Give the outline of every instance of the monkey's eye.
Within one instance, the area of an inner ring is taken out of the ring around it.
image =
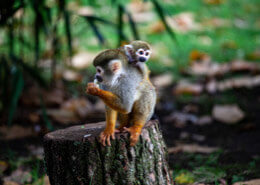
[[[97,71],[99,73],[103,72],[101,70],[101,69],[98,68]]]
[[[149,52],[145,52],[145,56],[149,56],[150,53]]]
[[[141,55],[145,54],[144,53],[144,51],[140,50],[139,53]]]

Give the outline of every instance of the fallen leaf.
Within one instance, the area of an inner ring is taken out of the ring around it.
[[[206,85],[206,88],[207,92],[211,93],[215,93],[218,89],[217,90],[217,85],[218,85],[216,80],[214,79],[210,80]]]
[[[150,11],[152,7],[152,5],[150,1],[146,1],[134,0],[135,1],[131,1],[128,5],[127,3],[127,8],[130,12],[134,14],[137,13]]]
[[[50,90],[48,90],[42,89],[36,86],[32,86],[24,91],[21,97],[21,102],[25,105],[30,107],[37,106],[42,106],[41,99],[42,96],[43,98],[43,100],[47,107],[48,106],[53,106],[60,105],[64,100],[65,93],[64,95],[64,90],[60,88],[54,88]]]
[[[79,121],[79,118],[78,117],[73,111],[64,109],[47,109],[47,115],[51,116],[54,120],[60,123],[66,124],[75,123]]]
[[[165,27],[163,23],[161,22],[163,21],[158,21],[156,22],[151,25],[150,25],[149,29],[149,33],[151,34],[155,34],[162,33],[164,30],[165,32]]]
[[[11,181],[4,181],[3,185],[19,185],[17,182]]]
[[[259,185],[260,183],[260,179],[252,179],[252,180],[241,182],[237,182],[232,185]]]
[[[216,18],[205,19],[207,20],[202,21],[202,24],[203,26],[209,28],[207,27],[217,28],[222,27],[226,27],[230,25],[230,24],[229,20],[227,20],[215,17]]]
[[[189,70],[192,75],[205,75],[210,77],[222,75],[230,71],[230,67],[229,64],[224,64],[212,63],[208,60],[204,60],[200,62],[193,62]]]
[[[81,118],[87,117],[85,116],[91,111],[93,107],[91,103],[85,98],[73,98],[68,100],[61,105],[61,109],[68,110],[73,112]]]
[[[68,81],[74,81],[81,82],[83,78],[83,76],[79,73],[75,71],[71,70],[64,70],[63,73],[63,78]]]
[[[35,113],[36,112],[31,112],[31,114],[30,112],[28,116],[29,120],[33,123],[35,123],[39,122],[40,119],[39,114]]]
[[[166,19],[169,24],[171,28],[182,33],[194,30],[198,30],[200,29],[200,25],[194,21],[194,14],[190,12],[182,12],[182,13],[175,15],[172,17],[167,17]]]
[[[232,78],[225,80],[222,81],[217,83],[217,87],[218,91],[222,91],[234,88],[251,88],[260,85],[260,75],[256,75],[258,76],[250,77],[245,77],[247,76],[236,78]]]
[[[192,50],[189,57],[191,61],[192,60],[193,62],[193,60],[197,60],[201,61],[204,60],[208,60],[209,56],[204,53],[197,50],[193,50],[193,52]]]
[[[49,178],[47,175],[44,175],[44,176],[32,184],[33,185],[40,185],[38,184],[45,185],[50,185]]]
[[[66,124],[79,122],[81,120],[85,118],[94,111],[93,106],[86,98],[71,98],[63,103],[59,109],[47,109],[47,114],[53,118],[54,120],[59,122],[60,123]]]
[[[16,139],[28,137],[37,135],[31,127],[24,127],[17,125],[12,125],[11,127],[5,126],[1,126],[0,129],[0,138],[6,140]]]
[[[170,74],[162,74],[164,75],[160,75],[152,78],[151,80],[153,83],[155,87],[159,88],[163,88],[163,87],[171,85],[173,81],[173,76]]]
[[[3,178],[4,182],[17,182],[19,184],[26,184],[30,182],[31,182],[32,178],[32,176],[30,172],[25,170],[26,169],[19,168],[17,169],[10,174],[12,175]]]
[[[194,125],[198,125],[202,126],[207,125],[212,123],[212,121],[213,121],[211,116],[207,115],[199,117],[198,121],[194,123],[196,124]]]
[[[185,172],[187,173],[182,173],[175,177],[175,181],[179,184],[193,184],[195,182],[193,174],[189,173],[191,172]]]
[[[252,72],[259,71],[260,69],[260,65],[258,63],[254,63],[246,61],[241,61],[241,60],[239,61],[232,61],[231,63],[230,70],[234,72],[241,71],[248,71]]]
[[[4,174],[2,173],[4,172],[8,169],[9,165],[6,161],[0,161],[0,174]]]
[[[184,113],[180,112],[175,112],[171,114],[170,115],[165,117],[164,120],[166,122],[172,122],[179,127],[183,127],[188,123],[193,123],[197,122],[198,118],[195,115],[191,114]]]
[[[212,5],[218,5],[223,3],[225,1],[223,0],[204,0],[204,3]]]
[[[32,145],[30,145],[26,147],[28,148],[28,149],[32,155],[33,156],[37,157],[37,159],[43,159],[44,153],[43,147]]]
[[[137,23],[144,23],[153,22],[156,18],[156,17],[155,13],[151,11],[152,12],[148,11],[150,12],[141,12],[132,14],[132,16],[133,20]],[[123,17],[124,21],[128,21],[128,18],[125,14]]]
[[[260,60],[260,50],[257,50],[253,52],[246,55],[246,58],[250,60]]]
[[[71,62],[71,66],[77,69],[84,69],[88,67],[92,64],[92,62],[96,55],[96,53],[82,52],[80,53],[79,53],[73,56]]]
[[[233,105],[216,105],[213,107],[212,114],[213,118],[221,122],[228,124],[234,124],[242,120],[245,116],[244,112],[236,105],[232,104]]]
[[[211,153],[216,151],[220,148],[214,147],[202,146],[195,144],[177,144],[177,146],[175,147],[170,147],[168,148],[168,152],[169,154],[174,153],[184,152],[191,153],[208,153],[206,154]]]
[[[203,90],[203,86],[201,84],[197,84],[191,83],[184,81],[182,81],[177,84],[177,85],[174,89],[174,94],[178,95],[185,94],[197,95],[201,94]]]
[[[80,6],[82,7],[75,8],[73,11],[77,14],[83,16],[87,16],[94,15],[94,11],[92,7],[88,6]]]
[[[193,140],[200,142],[204,141],[206,138],[205,136],[197,134],[192,134],[192,136],[191,136]]]

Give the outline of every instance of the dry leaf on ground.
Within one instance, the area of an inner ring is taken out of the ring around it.
[[[66,124],[79,122],[81,120],[87,117],[87,115],[92,113],[94,111],[93,106],[86,98],[71,98],[63,103],[59,109],[47,109],[47,114],[51,116],[52,118],[60,123]]]
[[[84,69],[88,67],[92,64],[92,62],[96,55],[96,53],[82,52],[80,53],[79,53],[73,56],[71,62],[71,66],[77,69]]]
[[[36,86],[32,86],[32,87],[26,89],[23,93],[21,97],[21,101],[24,105],[29,106],[42,106],[41,99],[42,96],[44,102],[46,106],[49,106],[60,105],[64,100],[65,93],[63,89],[59,88],[54,88],[50,90],[48,90],[42,89]]]
[[[170,74],[162,74],[164,75],[159,75],[152,78],[151,80],[155,86],[155,87],[160,88],[171,85],[173,81],[173,76]]]
[[[3,185],[21,185],[17,183],[18,182],[10,181],[4,181]]]
[[[195,115],[191,114],[184,113],[180,112],[173,112],[173,113],[166,117],[164,119],[165,122],[172,122],[176,125],[175,126],[179,127],[183,127],[188,123],[195,123],[199,120],[198,119]]]
[[[35,136],[36,134],[33,129],[34,128],[28,127],[23,127],[18,125],[14,125],[10,127],[6,126],[1,126],[0,129],[0,138],[3,139],[7,140],[23,138],[28,137]]]
[[[4,174],[2,173],[4,172],[8,169],[9,165],[6,161],[0,161],[0,174]]]
[[[259,185],[260,183],[260,179],[255,179],[251,180],[242,182],[237,182],[232,185]]]
[[[3,178],[4,182],[17,182],[19,184],[26,184],[30,182],[31,182],[32,178],[32,176],[30,172],[20,167],[19,168],[12,172],[11,175]]]
[[[152,7],[152,3],[149,1],[131,1],[128,5],[127,3],[127,8],[130,12],[134,14],[135,13],[145,12],[150,11]]]
[[[177,144],[177,146],[175,147],[170,147],[168,148],[168,152],[169,154],[174,153],[184,152],[191,153],[211,153],[216,151],[220,148],[214,147],[202,146],[195,144]]]
[[[68,81],[74,81],[81,82],[83,78],[83,76],[78,72],[71,70],[64,70],[62,76],[63,74],[63,78]]]
[[[233,104],[231,105],[216,105],[214,106],[212,111],[212,115],[214,118],[215,119],[221,122],[229,124],[234,124],[242,120],[245,116],[245,114],[237,105]]]
[[[174,91],[173,89],[174,94],[178,95],[185,94],[197,95],[201,94],[203,90],[203,86],[202,84],[198,84],[192,83],[185,81],[180,81],[174,89]]]

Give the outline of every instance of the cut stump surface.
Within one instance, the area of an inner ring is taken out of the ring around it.
[[[111,140],[111,146],[107,146],[105,147],[98,141],[100,132],[104,129],[105,123],[103,122],[70,127],[65,129],[59,130],[46,134],[44,138],[44,148],[47,171],[51,185],[74,185],[79,184],[94,185],[111,184],[120,185],[149,184],[157,184],[161,185],[166,184],[172,184],[171,174],[169,172],[167,161],[167,149],[158,126],[158,120],[154,120],[148,122],[144,128],[138,142],[135,147],[130,147],[129,137],[129,133],[118,133],[115,140]]]

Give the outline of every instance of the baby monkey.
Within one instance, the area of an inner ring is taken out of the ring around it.
[[[152,52],[151,51],[149,44],[143,41],[135,40],[137,41],[132,41],[130,44],[122,46],[124,47],[119,49],[124,51],[128,58],[128,60],[130,64],[134,64],[142,74],[144,77],[148,77],[149,73],[149,71],[146,65],[145,64],[149,59]]]

